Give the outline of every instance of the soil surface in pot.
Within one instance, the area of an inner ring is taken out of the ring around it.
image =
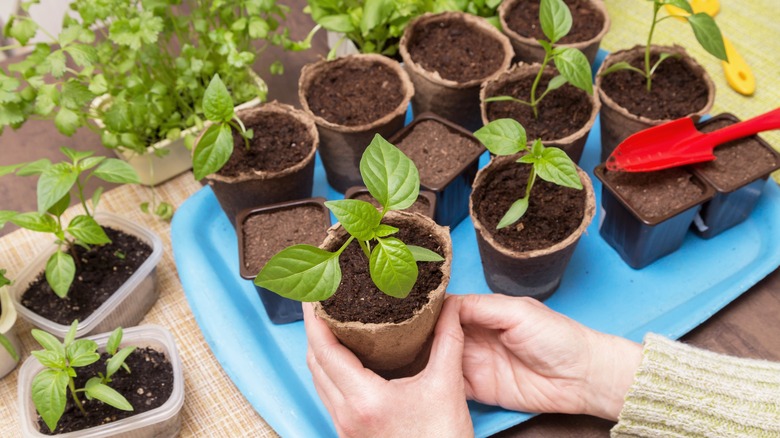
[[[589,0],[564,0],[572,13],[572,26],[569,33],[556,44],[568,44],[587,41],[596,37],[604,26],[604,18],[598,10],[593,6]],[[539,18],[540,0],[522,0],[514,3],[505,16],[508,27],[519,35],[536,40],[547,39],[542,30]]]
[[[356,241],[353,241],[341,255],[339,261],[342,272],[342,281],[336,293],[330,298],[322,302],[324,310],[333,318],[342,321],[357,321],[365,323],[400,323],[412,317],[414,313],[429,302],[429,293],[438,287],[442,279],[441,266],[443,262],[417,262],[419,272],[417,281],[409,295],[402,299],[392,297],[383,293],[375,286],[370,277],[368,260]],[[398,227],[400,231],[392,236],[409,245],[421,246],[442,255],[444,251],[434,237],[428,234],[419,234],[419,230],[390,222],[388,224]]]
[[[605,178],[616,191],[636,210],[647,219],[659,218],[694,202],[702,196],[704,192],[701,186],[694,182],[692,173],[679,168],[674,168],[654,172],[634,173],[604,171]]]
[[[86,417],[77,407],[68,391],[66,407],[54,433],[52,433],[39,415],[38,420],[39,430],[45,434],[52,435],[87,429],[116,421],[160,407],[169,399],[173,390],[173,368],[165,354],[147,347],[136,349],[125,361],[131,371],[129,374],[122,368],[113,375],[109,386],[124,396],[133,407],[135,411],[124,411],[116,409],[95,399],[89,401],[81,392],[79,400],[87,413]],[[90,365],[77,369],[78,376],[74,379],[76,388],[83,388],[89,378],[105,372],[106,362],[111,356],[102,352],[100,360]]]
[[[520,122],[526,131],[529,141],[539,138],[546,141],[550,141],[564,138],[577,132],[590,120],[592,108],[591,98],[583,91],[567,83],[562,87],[548,94],[538,106],[538,117],[535,117],[531,107],[520,103],[510,101],[500,102],[491,102],[487,104],[487,116],[489,121],[504,118],[512,118]],[[509,96],[526,101],[530,101],[530,92],[536,75],[529,75],[518,80],[503,84],[495,90],[488,93],[486,97]],[[548,82],[553,77],[553,73],[544,73],[537,88],[537,97],[546,90]]]
[[[396,146],[415,162],[419,171],[421,184],[428,187],[441,187],[452,179],[455,173],[462,169],[464,165],[472,161],[475,154],[483,148],[480,143],[434,120],[423,120],[414,126]]]
[[[40,273],[23,294],[21,300],[22,305],[39,315],[60,324],[69,325],[76,319],[83,321],[118,290],[144,262],[152,254],[152,248],[134,236],[106,226],[104,230],[112,242],[101,246],[93,246],[89,250],[77,245],[72,249],[76,252],[76,270],[75,277],[67,296],[63,299],[57,296],[46,281],[44,272]]]
[[[414,204],[405,210],[403,210],[412,213],[419,213],[425,215],[429,213],[430,208],[430,204],[427,198],[423,196],[418,196],[418,197]],[[350,198],[363,201],[368,202],[375,206],[379,209],[381,209],[380,204],[368,193],[360,193]]]
[[[613,101],[633,114],[656,120],[677,119],[699,111],[706,105],[708,98],[708,91],[706,83],[681,59],[670,57],[663,61],[659,66],[653,76],[651,91],[647,92],[646,81],[643,76],[635,72],[623,70],[606,75],[602,78],[601,86],[604,91]],[[634,67],[644,70],[644,52],[637,52],[636,57],[628,62]],[[651,67],[657,60],[659,55],[651,55]]]
[[[243,227],[244,259],[245,266],[250,272],[258,273],[271,257],[286,247],[297,244],[307,244],[317,246],[321,244],[327,235],[328,223],[322,214],[329,214],[318,207],[310,205],[300,205],[282,209],[250,215],[246,220]]]
[[[253,130],[253,137],[250,141],[250,146],[248,150],[244,139],[234,128],[233,132],[234,150],[226,165],[217,173],[224,176],[233,177],[255,171],[280,171],[290,167],[304,160],[311,151],[313,140],[306,126],[296,118],[286,114],[267,112],[257,122],[245,128]]]
[[[427,71],[436,72],[444,79],[462,83],[484,78],[496,72],[501,66],[505,55],[501,43],[484,31],[473,27],[460,19],[431,21],[425,26],[417,26],[412,39],[408,44],[409,56]]]
[[[735,189],[748,182],[755,180],[757,176],[763,175],[776,166],[775,156],[754,138],[749,137],[717,146],[714,150],[715,160],[701,165],[698,169],[719,187],[727,191]],[[710,123],[699,130],[703,132],[710,132],[730,125],[735,122],[725,120]]]
[[[583,221],[586,197],[586,191],[562,187],[537,178],[531,193],[529,206],[524,216],[516,223],[500,230],[495,229],[511,205],[525,192],[530,166],[517,164],[503,168],[492,174],[474,200],[477,217],[498,243],[507,248],[520,252],[546,248],[564,240],[578,228]]]
[[[374,62],[356,62],[339,64],[325,70],[313,80],[306,96],[310,110],[316,115],[332,123],[344,126],[357,126],[371,123],[396,110],[404,99],[404,95],[401,78],[388,66]]]

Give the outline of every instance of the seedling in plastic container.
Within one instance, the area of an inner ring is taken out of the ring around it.
[[[377,134],[363,154],[360,164],[361,175],[368,190],[381,206],[381,212],[369,202],[349,199],[325,202],[350,236],[337,251],[331,252],[309,245],[294,245],[283,250],[272,257],[263,268],[255,280],[255,284],[290,299],[301,301],[322,301],[333,295],[340,284],[342,276],[338,258],[352,241],[356,240],[362,249],[369,265],[370,276],[379,290],[388,295],[398,298],[406,297],[416,282],[418,274],[417,262],[433,262],[445,260],[438,254],[420,246],[407,245],[392,235],[398,232],[397,228],[381,223],[387,211],[405,209],[411,206],[418,197],[420,184],[418,170],[412,161],[398,149]]]
[[[565,152],[558,148],[544,146],[539,138],[529,148],[526,141],[526,132],[522,125],[513,119],[498,119],[478,130],[474,134],[485,146],[492,153],[499,156],[513,155],[524,151],[528,153],[519,158],[517,162],[532,165],[526,185],[524,196],[513,203],[497,225],[497,229],[502,229],[515,223],[522,218],[528,209],[531,192],[537,176],[546,181],[562,186],[579,190],[583,188],[575,165]]]
[[[74,378],[78,375],[77,369],[90,365],[100,360],[97,342],[87,339],[74,340],[79,321],[74,321],[62,344],[54,335],[37,329],[32,329],[32,335],[44,349],[30,353],[46,368],[35,376],[32,382],[32,399],[37,411],[50,430],[54,431],[65,410],[68,391],[76,407],[85,415],[87,414],[77,394],[83,391],[88,400],[97,399],[119,410],[133,411],[133,407],[124,396],[110,387],[111,377],[123,366],[128,373],[129,370],[123,361],[134,351],[135,347],[128,347],[117,351],[122,335],[122,329],[118,328],[111,334],[106,349],[112,357],[108,360],[106,373],[88,380],[84,388],[76,389]]]
[[[533,82],[530,94],[530,102],[510,96],[497,96],[488,98],[485,102],[511,101],[530,106],[533,110],[534,116],[538,118],[538,107],[541,101],[551,92],[569,83],[592,96],[593,90],[590,65],[586,57],[580,50],[569,47],[552,47],[556,43],[570,32],[572,24],[572,17],[568,6],[561,0],[542,0],[540,6],[540,21],[543,32],[547,39],[538,41],[545,51],[545,55],[540,68]],[[552,61],[560,74],[554,77],[548,82],[547,87],[543,93],[537,97],[537,91],[545,68]]]

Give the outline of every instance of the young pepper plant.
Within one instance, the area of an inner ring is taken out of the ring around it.
[[[295,245],[282,250],[269,260],[255,279],[255,284],[288,298],[300,301],[322,301],[333,295],[340,284],[342,276],[338,258],[352,241],[357,241],[368,261],[371,279],[381,292],[397,298],[403,298],[407,296],[416,282],[418,274],[417,261],[440,261],[444,259],[438,254],[425,248],[406,244],[393,236],[399,229],[381,222],[387,211],[407,209],[416,201],[419,193],[419,173],[413,162],[398,149],[377,134],[363,154],[360,164],[361,176],[370,193],[381,204],[381,212],[369,202],[357,200],[345,200],[329,201],[325,203],[350,236],[337,251],[332,252],[308,245]]]
[[[8,353],[12,357],[14,361],[19,361],[20,358],[15,348],[8,338],[4,334],[0,333],[0,344]],[[0,269],[0,289],[12,283],[5,275],[7,270],[3,269]]]
[[[217,73],[211,80],[209,85],[204,94],[202,105],[205,116],[213,123],[204,133],[197,144],[193,154],[193,169],[195,178],[199,180],[208,175],[217,172],[226,164],[233,152],[233,138],[232,129],[237,130],[244,140],[246,149],[250,148],[249,140],[253,138],[253,131],[246,129],[243,123],[235,113],[232,97]]]
[[[511,96],[497,96],[486,99],[486,102],[511,101],[523,104],[531,107],[535,117],[538,117],[538,107],[541,101],[551,92],[569,83],[592,96],[593,90],[590,65],[586,57],[580,50],[569,47],[554,47],[553,45],[569,33],[572,25],[572,17],[568,6],[561,0],[542,0],[540,6],[540,21],[543,32],[547,39],[538,41],[545,51],[544,59],[531,87],[530,101],[521,100]],[[545,68],[552,61],[560,74],[552,78],[548,83],[544,92],[537,96],[538,88],[544,72]]]
[[[531,192],[537,177],[554,184],[579,190],[583,188],[575,165],[565,152],[558,148],[543,146],[541,139],[536,139],[529,149],[526,140],[526,132],[522,125],[513,119],[498,119],[479,129],[474,134],[485,146],[492,153],[498,156],[513,155],[522,152],[527,152],[517,160],[517,162],[531,165],[524,195],[512,204],[497,225],[497,229],[502,229],[515,223],[522,218],[528,209]]]
[[[37,411],[51,431],[55,430],[59,421],[65,410],[68,391],[77,408],[86,416],[86,412],[78,396],[78,392],[84,392],[88,400],[97,399],[115,408],[126,411],[133,411],[133,407],[126,398],[107,384],[111,382],[110,377],[124,366],[129,371],[124,363],[125,359],[134,351],[135,347],[127,347],[117,352],[117,347],[121,341],[122,331],[119,327],[113,332],[109,340],[114,352],[108,351],[112,357],[107,361],[107,370],[105,375],[90,378],[84,388],[76,389],[74,378],[78,375],[77,369],[95,363],[100,359],[97,342],[87,339],[74,340],[78,323],[77,319],[72,324],[62,343],[54,336],[44,331],[33,329],[31,334],[44,349],[30,353],[46,368],[35,376],[32,382],[32,399]]]
[[[131,166],[122,160],[103,157],[93,157],[93,152],[80,152],[63,146],[60,151],[71,160],[52,164],[47,158],[32,162],[0,167],[0,176],[14,172],[20,176],[39,175],[37,186],[38,211],[23,213],[0,209],[0,229],[8,222],[29,230],[52,234],[59,248],[48,259],[45,270],[45,277],[55,294],[62,298],[66,297],[74,278],[78,260],[75,256],[75,245],[86,247],[110,243],[110,239],[93,217],[93,210],[97,207],[103,188],[98,188],[89,199],[84,194],[84,184],[93,177],[112,183],[139,183],[138,176]],[[84,214],[76,216],[66,224],[61,217],[71,203],[71,192],[74,186]],[[88,199],[92,205],[92,210],[88,204]]]
[[[617,71],[626,70],[635,72],[643,76],[646,80],[646,91],[651,92],[653,75],[660,64],[665,60],[676,55],[669,53],[661,53],[655,63],[651,65],[650,49],[656,25],[662,21],[671,18],[680,18],[686,20],[690,25],[698,42],[706,51],[722,61],[728,61],[726,51],[721,32],[712,17],[703,12],[694,14],[691,5],[685,0],[648,0],[653,2],[653,18],[645,47],[644,60],[644,69],[639,69],[624,61],[615,63],[600,74],[604,76]],[[667,15],[658,19],[659,10],[666,5],[676,6],[686,12],[688,16],[676,15]]]

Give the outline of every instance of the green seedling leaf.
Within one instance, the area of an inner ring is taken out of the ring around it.
[[[69,192],[76,182],[78,177],[78,173],[74,167],[68,163],[64,163],[55,164],[46,168],[40,176],[37,185],[37,190],[38,212],[41,213],[45,212],[53,205]]]
[[[41,174],[48,168],[52,165],[50,159],[40,159],[35,161],[28,163],[21,168],[17,171],[17,175],[22,176],[32,176]]]
[[[418,270],[414,257],[405,244],[397,238],[390,237],[377,240],[377,244],[371,253],[369,264],[370,275],[375,285],[385,294],[398,298],[405,298],[409,293],[417,280]]]
[[[254,281],[256,285],[272,291],[284,297],[300,301],[321,301],[327,299],[335,293],[341,280],[341,271],[338,261],[338,253],[333,253],[308,245],[294,245],[279,252],[268,261]]]
[[[68,331],[65,336],[63,344],[65,348],[66,348],[72,344],[75,339],[78,327],[78,320],[74,320],[71,324]]]
[[[80,162],[79,165],[80,170],[83,171],[88,170],[98,165],[104,161],[106,157],[99,156],[97,157],[89,157]]]
[[[67,157],[75,164],[85,158],[92,156],[95,153],[91,151],[78,151],[68,147],[64,146],[60,147],[60,151]]]
[[[400,230],[399,229],[385,224],[381,224],[376,227],[374,231],[375,237],[386,237],[396,233]]]
[[[68,226],[67,231],[77,239],[88,244],[100,245],[110,243],[111,241],[101,226],[90,216],[84,215],[79,215],[72,219]]]
[[[52,233],[57,230],[57,224],[53,218],[50,215],[31,212],[29,213],[25,213],[17,214],[8,220],[16,225],[23,228],[38,232]]]
[[[408,249],[412,255],[415,261],[420,262],[439,262],[445,260],[442,256],[437,253],[426,248],[414,245],[407,245]]]
[[[161,220],[168,221],[172,218],[175,210],[171,204],[167,202],[160,202],[155,209],[155,213]]]
[[[20,360],[18,353],[13,345],[9,339],[4,335],[0,333],[0,344],[8,353],[15,362]]]
[[[45,350],[53,353],[59,357],[66,358],[65,350],[63,345],[57,338],[50,334],[44,331],[37,329],[32,329],[31,333],[33,337]]]
[[[339,32],[344,33],[353,32],[355,29],[348,15],[346,14],[338,14],[336,15],[331,15],[320,18],[317,22],[324,28],[330,31],[335,32]]]
[[[124,348],[110,358],[107,362],[107,366],[106,377],[109,378],[115,374],[122,366],[129,355],[135,351],[136,347],[132,346]]]
[[[75,276],[75,264],[73,259],[70,255],[57,250],[48,260],[45,270],[45,275],[47,282],[56,294],[62,299],[66,296]]]
[[[512,155],[526,149],[526,134],[525,130],[521,124],[515,120],[506,118],[492,121],[475,132],[474,136],[492,153],[499,156]]]
[[[29,40],[33,38],[37,32],[38,26],[32,19],[25,17],[12,16],[6,26],[5,31],[8,36],[17,40],[20,44],[24,46],[28,44]]]
[[[18,169],[26,164],[27,163],[19,163],[21,164],[8,165],[4,166],[0,166],[0,176],[1,176],[13,173]]]
[[[542,0],[540,6],[540,21],[543,32],[550,42],[554,44],[569,33],[572,25],[572,18],[571,13],[567,5],[561,0]]]
[[[212,79],[204,93],[202,105],[204,113],[208,120],[216,122],[228,122],[233,118],[234,112],[234,108],[233,101],[225,85],[217,73]]]
[[[615,63],[611,65],[606,69],[600,73],[600,76],[605,76],[614,72],[622,70],[628,70],[636,72],[644,76],[645,72],[637,68],[632,66],[628,63],[624,61],[620,61]]]
[[[35,376],[32,383],[32,399],[37,411],[50,430],[55,430],[58,422],[64,412],[66,403],[66,392],[69,380],[67,371],[46,369]]]
[[[553,77],[549,82],[547,88],[547,92],[553,91],[561,87],[567,83],[567,79],[561,75],[560,75]]]
[[[96,352],[98,347],[96,342],[88,339],[79,339],[73,341],[66,349],[68,360],[71,367],[81,367],[89,365],[100,360],[100,354]]]
[[[557,53],[554,59],[555,66],[561,74],[569,83],[591,95],[593,92],[593,88],[591,76],[591,67],[585,55],[579,50],[572,48],[563,48],[561,49],[556,49]]]
[[[68,193],[56,203],[51,207],[49,208],[48,213],[56,217],[58,217],[62,215],[70,205],[71,198],[69,193]],[[56,228],[56,223],[55,226]]]
[[[557,148],[550,147],[543,150],[541,159],[534,164],[537,175],[544,180],[550,182],[566,187],[577,189],[582,189],[582,185],[575,165],[565,152]]]
[[[387,210],[402,210],[408,208],[416,201],[419,194],[420,179],[418,171],[414,163],[406,155],[393,145],[388,142],[377,133],[365,151],[360,162],[360,171],[364,182],[372,196]]]
[[[330,201],[325,202],[326,207],[332,211],[338,222],[340,222],[347,232],[356,238],[365,241],[374,238],[376,229],[382,218],[381,213],[371,204],[364,201],[349,199]]]
[[[665,60],[671,57],[676,57],[677,59],[678,55],[670,53],[660,53],[659,58],[653,66],[650,71],[650,76],[652,76],[661,63]]]
[[[7,273],[6,269],[0,269],[0,288],[12,284],[11,280],[8,279],[5,274]],[[0,211],[0,216],[2,215],[3,211]]]
[[[193,156],[193,167],[195,179],[199,180],[221,169],[229,159],[233,151],[233,140],[231,129],[228,125],[216,124],[208,128],[195,148]]]
[[[691,6],[688,2],[687,0],[665,0],[666,5],[667,4],[672,5],[684,10],[690,14],[693,14],[693,10]]]
[[[81,67],[89,67],[98,62],[98,53],[95,47],[82,44],[74,44],[62,49],[71,56],[74,62]]]
[[[127,162],[113,158],[105,158],[93,173],[93,175],[107,182],[117,183],[136,184],[140,184],[140,178],[134,169]]]
[[[705,50],[717,58],[723,61],[728,61],[726,51],[721,32],[718,27],[713,18],[705,13],[697,13],[687,17],[696,38]]]
[[[394,9],[393,1],[389,0],[366,0],[363,6],[363,14],[361,20],[360,26],[362,34],[366,35],[377,26],[384,22]]]
[[[62,107],[55,117],[55,125],[60,132],[65,135],[70,136],[74,134],[80,125],[80,120],[78,115],[74,110]]]
[[[519,199],[513,203],[499,222],[496,229],[501,229],[511,225],[517,222],[526,212],[529,205],[529,201],[526,197]]]
[[[43,350],[38,351],[31,351],[31,355],[35,357],[44,367],[55,369],[65,369],[67,366],[67,362],[65,357],[61,356],[54,352]]]
[[[87,381],[85,387],[85,391],[88,396],[101,401],[117,409],[125,411],[133,411],[133,407],[127,400],[127,399],[115,390],[106,385],[101,383],[100,378],[94,377]]]
[[[99,186],[93,193],[91,200],[93,208],[93,210],[96,209],[99,203],[100,198],[104,190],[103,186]]]
[[[123,330],[121,327],[117,327],[110,335],[105,348],[107,352],[111,355],[115,355],[117,351],[123,335]]]

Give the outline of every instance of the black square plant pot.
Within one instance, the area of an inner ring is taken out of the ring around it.
[[[270,205],[241,211],[237,216],[236,225],[238,240],[240,271],[241,278],[253,280],[268,260],[279,251],[293,244],[307,244],[319,246],[325,238],[331,223],[329,210],[324,206],[325,198],[309,198]],[[302,306],[300,302],[285,298],[264,288],[255,285],[270,320],[277,325],[297,321],[303,318]],[[263,234],[262,238],[253,237],[249,234],[255,227]]]
[[[478,171],[479,159],[486,149],[469,131],[455,124],[432,113],[421,113],[412,122],[394,136],[390,141],[410,157],[415,163],[420,171],[421,187],[436,194],[436,207],[434,218],[438,224],[453,228],[469,214],[469,199],[472,184]],[[437,138],[438,142],[436,146],[441,150],[431,152],[431,156],[437,160],[445,158],[447,149],[452,147],[456,140],[469,152],[449,155],[452,159],[456,159],[460,162],[446,175],[438,176],[433,180],[426,173],[426,163],[416,158],[416,153],[411,152],[411,145],[404,142],[407,138],[412,139],[421,134],[420,127],[432,132],[432,123],[444,128],[442,138]]]
[[[753,136],[720,145],[714,149],[715,161],[692,166],[691,171],[715,188],[716,194],[712,199],[704,204],[694,222],[694,231],[703,238],[709,239],[745,220],[751,213],[759,199],[763,188],[770,174],[780,168],[780,154],[759,136]],[[707,132],[739,122],[738,118],[731,114],[724,113],[698,124],[696,128],[703,132]]]
[[[623,260],[634,269],[640,269],[673,252],[681,247],[685,236],[702,204],[712,198],[715,193],[714,188],[686,170],[680,168],[679,171],[690,174],[692,182],[703,190],[701,196],[680,206],[660,217],[649,217],[643,214],[622,195],[605,176],[606,170],[603,163],[595,168],[594,174],[603,183],[601,201],[602,213],[600,233],[603,239],[616,250]]]
[[[436,196],[433,192],[425,190],[420,190],[417,201],[405,211],[414,213],[415,212],[420,213],[434,220],[434,216],[436,208]],[[373,200],[369,191],[365,186],[353,186],[345,192],[345,199],[358,199],[370,202],[379,208],[379,205],[377,201]]]

